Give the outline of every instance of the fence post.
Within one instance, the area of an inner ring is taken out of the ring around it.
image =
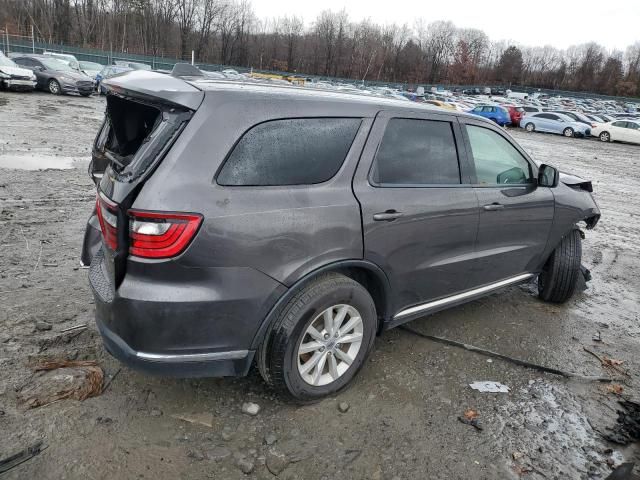
[[[32,46],[32,53],[36,54],[35,53],[35,44],[34,31],[34,27],[32,23],[31,28]]]
[[[194,54],[194,50],[192,50],[191,55],[191,64],[194,65],[194,59],[195,61]]]
[[[6,50],[7,56],[10,52],[9,39],[8,29],[8,25],[5,25],[5,30],[6,46]]]

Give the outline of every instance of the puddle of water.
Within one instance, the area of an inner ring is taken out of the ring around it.
[[[71,169],[83,163],[88,163],[87,160],[81,157],[58,156],[36,155],[0,155],[0,168],[27,170],[56,169]]]
[[[522,466],[531,467],[531,479],[548,478],[605,478],[610,471],[607,461],[617,465],[624,459],[619,451],[604,453],[606,445],[597,431],[593,429],[578,399],[563,385],[554,386],[539,379],[516,392],[513,400],[508,401],[497,409],[499,416],[497,422],[503,426],[500,441],[506,449],[506,455],[512,457],[515,469]],[[512,455],[517,451],[518,459]]]

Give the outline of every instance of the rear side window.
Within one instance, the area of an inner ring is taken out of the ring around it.
[[[375,159],[371,176],[372,182],[381,186],[406,185],[460,184],[460,172],[457,152],[451,122],[411,119],[400,119],[396,118],[389,121]]]
[[[268,186],[317,184],[328,180],[336,174],[342,165],[358,130],[361,120],[356,118],[300,118],[269,121],[255,126],[245,133],[233,150],[217,176],[217,183],[224,186]]]

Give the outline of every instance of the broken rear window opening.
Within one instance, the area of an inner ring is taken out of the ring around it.
[[[107,117],[111,126],[110,133],[105,146],[108,151],[117,156],[119,163],[127,165],[149,135],[156,127],[162,117],[160,111],[156,108],[139,103],[133,102],[111,95],[107,99]]]
[[[192,115],[190,111],[167,106],[156,106],[108,94],[105,121],[103,127],[97,137],[93,154],[94,158],[104,156],[111,166],[112,170],[121,181],[132,181],[138,178],[153,164],[162,157],[172,142]]]

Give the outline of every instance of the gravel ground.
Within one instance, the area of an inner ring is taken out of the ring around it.
[[[184,380],[149,377],[123,367],[104,351],[93,320],[93,302],[87,282],[87,271],[79,268],[79,255],[85,223],[92,209],[95,193],[86,171],[90,148],[104,110],[104,99],[1,93],[0,99],[0,460],[42,439],[49,448],[3,476],[10,479],[214,478],[365,479],[564,479],[605,478],[622,460],[640,462],[639,444],[621,447],[602,438],[616,422],[619,397],[606,391],[606,384],[565,379],[430,341],[397,328],[378,338],[373,354],[351,389],[338,396],[304,408],[283,403],[268,390],[254,370],[246,378]],[[586,375],[609,375],[583,347],[621,361],[630,376],[621,384],[623,397],[639,400],[640,348],[639,296],[640,288],[640,222],[640,147],[512,131],[513,136],[539,161],[551,163],[566,171],[592,179],[603,217],[596,230],[587,232],[583,260],[594,275],[588,289],[563,306],[540,303],[532,285],[521,286],[411,323],[412,328],[542,364]],[[82,401],[66,400],[28,411],[18,405],[16,392],[32,378],[31,364],[41,359],[97,360],[111,384],[102,395]],[[496,380],[511,387],[507,394],[478,393],[467,385],[478,380]],[[482,431],[457,420],[469,408],[477,410]],[[244,402],[255,402],[261,409],[255,417],[242,412]],[[88,328],[67,332],[61,330],[86,323]]]

